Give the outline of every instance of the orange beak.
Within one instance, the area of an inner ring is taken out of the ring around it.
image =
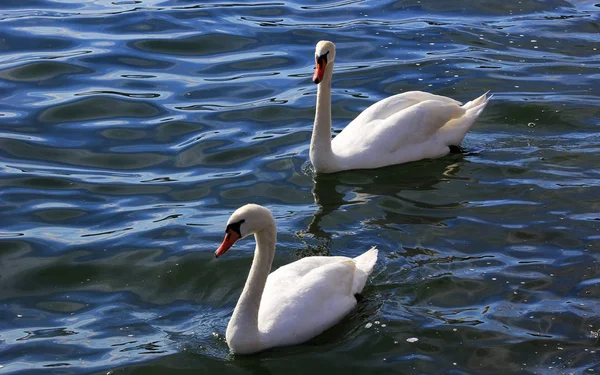
[[[327,63],[325,59],[318,59],[316,63],[316,67],[315,70],[312,81],[317,84],[321,82],[322,81]]]
[[[215,253],[215,257],[217,258],[222,255],[233,246],[236,241],[240,238],[239,234],[233,230],[228,230],[222,243]]]

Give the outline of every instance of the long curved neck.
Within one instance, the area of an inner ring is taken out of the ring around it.
[[[260,335],[258,327],[258,313],[263,292],[268,276],[270,272],[275,251],[276,239],[276,228],[274,223],[273,223],[255,234],[256,246],[253,262],[245,285],[241,295],[235,308],[227,329],[227,340],[230,346],[240,348],[236,351],[242,352],[245,346],[257,346],[260,342]]]
[[[331,118],[331,84],[333,68],[333,61],[326,66],[322,82],[318,84],[317,93],[316,109],[315,118],[309,153],[311,162],[317,172],[326,171],[329,169],[334,161],[334,157],[331,145],[331,129],[332,125]]]

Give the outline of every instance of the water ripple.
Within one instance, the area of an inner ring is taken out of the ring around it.
[[[11,1],[1,5],[0,76],[0,171],[2,226],[0,237],[0,323],[2,370],[5,374],[160,373],[279,373],[290,370],[290,357],[299,372],[424,373],[599,373],[598,349],[600,280],[598,131],[599,121],[598,4],[591,1],[523,1],[518,4],[494,0],[420,1],[201,2],[173,0],[82,2],[33,0],[26,5]],[[279,231],[275,268],[306,255],[355,255],[375,244],[382,253],[361,305],[338,325],[306,345],[269,351],[252,358],[231,358],[224,339],[225,328],[248,271],[253,244],[247,240],[218,262],[213,255],[230,212],[247,201],[266,205],[274,211]],[[352,171],[331,175],[315,175],[307,163],[317,87],[312,83],[314,43],[320,39],[331,39],[338,45],[331,105],[334,135],[372,102],[398,92],[424,90],[466,101],[490,89],[495,97],[463,143],[465,153],[371,171]]]

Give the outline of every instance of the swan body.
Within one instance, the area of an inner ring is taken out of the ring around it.
[[[275,222],[270,211],[266,208],[252,203],[240,208],[233,213],[228,222],[225,239],[214,255],[218,257],[226,252],[237,240],[253,233],[256,240],[254,259],[245,285],[226,330],[226,342],[234,354],[249,354],[275,347],[292,345],[302,343],[316,336],[337,323],[357,305],[356,294],[361,292],[376,262],[378,251],[374,247],[356,258],[337,256],[331,257],[319,256],[307,257],[281,267],[269,275],[275,251],[276,235]]]
[[[367,169],[431,158],[441,157],[449,153],[451,146],[458,146],[470,128],[481,113],[492,96],[483,95],[463,105],[459,102],[450,98],[418,91],[407,92],[389,97],[373,104],[356,117],[341,133],[331,140],[331,82],[335,52],[335,45],[328,41],[320,41],[316,47],[316,69],[312,81],[318,84],[315,119],[309,155],[316,172],[329,173],[352,169]]]

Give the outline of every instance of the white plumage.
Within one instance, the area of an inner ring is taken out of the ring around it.
[[[226,238],[216,254],[220,256],[238,239],[254,233],[257,244],[253,263],[247,281],[226,331],[226,340],[231,350],[237,354],[249,354],[273,347],[299,344],[316,336],[337,323],[358,304],[355,295],[361,292],[376,262],[378,252],[375,247],[355,258],[338,256],[330,257],[321,256],[307,257],[281,267],[269,275],[270,268],[275,250],[276,232],[275,222],[269,210],[261,206],[250,204],[240,208],[234,212],[228,222]]]
[[[313,81],[319,84],[318,88],[315,120],[310,150],[310,160],[317,172],[329,173],[352,169],[367,169],[431,158],[441,157],[449,153],[451,146],[458,146],[470,128],[481,113],[492,96],[486,97],[487,93],[463,105],[457,101],[446,97],[418,91],[412,91],[392,96],[375,103],[365,110],[331,141],[331,82],[335,52],[335,46],[332,42],[322,41],[317,44],[315,57],[317,65]]]

